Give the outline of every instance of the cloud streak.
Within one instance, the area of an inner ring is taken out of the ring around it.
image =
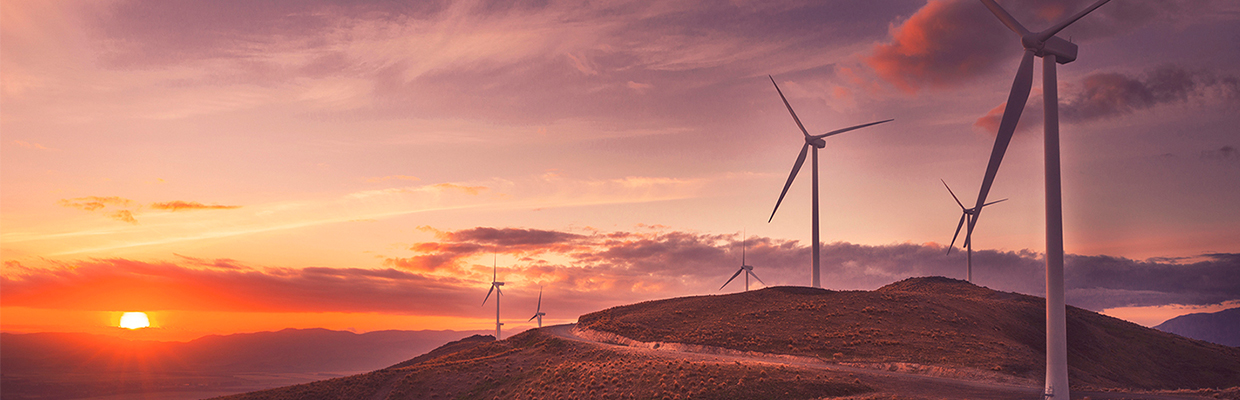
[[[149,206],[153,209],[164,210],[175,212],[179,211],[198,210],[229,209],[234,209],[241,208],[241,206],[229,205],[206,205],[201,203],[189,201],[178,201],[161,202],[153,203]]]

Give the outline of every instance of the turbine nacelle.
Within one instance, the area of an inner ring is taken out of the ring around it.
[[[753,270],[753,266],[745,265],[744,264],[741,268],[746,271],[751,271]]]
[[[1034,51],[1036,56],[1041,57],[1048,55],[1052,55],[1056,56],[1055,63],[1062,64],[1066,64],[1073,61],[1077,58],[1078,46],[1073,43],[1053,35],[1045,41],[1039,41],[1035,34],[1031,34],[1022,38],[1022,44],[1025,49]]]
[[[809,145],[819,149],[825,148],[826,144],[825,140],[822,138],[807,137],[805,142]]]

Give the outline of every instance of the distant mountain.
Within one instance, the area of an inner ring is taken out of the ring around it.
[[[0,369],[3,373],[3,399],[19,399],[32,392],[32,398],[74,398],[83,393],[93,394],[147,392],[191,386],[228,391],[230,386],[241,385],[241,391],[256,389],[254,376],[271,377],[275,383],[267,387],[307,381],[333,375],[314,375],[329,373],[352,373],[382,368],[426,352],[448,342],[476,332],[448,331],[379,331],[360,334],[322,329],[286,329],[281,331],[207,336],[187,342],[168,342],[129,340],[109,336],[79,333],[0,334]],[[67,374],[82,377],[70,384],[50,383]]]
[[[583,315],[575,327],[557,326],[535,329],[495,342],[488,336],[467,338],[408,361],[368,373],[230,396],[228,400],[334,399],[552,399],[556,398],[643,399],[815,399],[839,397],[885,399],[927,398],[996,399],[1037,398],[1044,373],[1044,300],[1037,297],[996,291],[954,279],[933,277],[903,280],[873,291],[835,291],[802,287],[776,287],[733,294],[685,297],[643,302]],[[1216,398],[1240,399],[1240,349],[1185,338],[1070,306],[1067,313],[1070,379],[1077,397],[1117,399]],[[1176,395],[1146,392],[1164,390]]]
[[[1156,329],[1186,337],[1234,347],[1240,347],[1240,307],[1212,313],[1197,313],[1184,315],[1170,319],[1154,327]]]

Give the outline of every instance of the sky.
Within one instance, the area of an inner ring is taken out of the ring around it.
[[[540,288],[546,323],[566,323],[585,313],[642,300],[743,291],[737,283],[718,289],[744,260],[768,285],[809,285],[810,170],[808,161],[772,219],[771,212],[803,141],[770,80],[774,78],[811,134],[884,119],[895,121],[830,137],[819,154],[823,287],[835,290],[871,290],[908,277],[934,275],[964,279],[965,255],[947,249],[960,212],[943,181],[967,204],[976,196],[1021,52],[1019,40],[976,0],[638,2],[634,1],[2,1],[0,20],[0,330],[88,332],[163,340],[188,340],[202,335],[316,327],[361,332],[388,329],[486,329],[494,326],[492,303],[481,305],[494,271],[505,282],[502,309],[506,332],[529,328]],[[1240,4],[1223,0],[1117,1],[1105,5],[1057,35],[1081,46],[1077,61],[1059,67],[1067,303],[1150,326],[1177,315],[1240,306],[1240,27]],[[1032,95],[989,197],[1008,201],[988,207],[974,234],[974,283],[995,289],[1042,295],[1045,246],[1040,74],[1035,75]],[[1037,31],[1089,5],[1085,0],[1000,1],[1024,25]],[[122,311],[148,311],[153,327],[138,333],[114,328]]]

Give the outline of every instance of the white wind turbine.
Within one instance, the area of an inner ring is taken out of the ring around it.
[[[720,291],[722,289],[739,275],[743,272],[746,274],[745,281],[745,291],[749,291],[749,277],[752,276],[753,278],[766,285],[756,274],[752,272],[753,267],[745,263],[745,238],[743,238],[742,249],[742,261],[740,269],[723,285],[721,286]]]
[[[1040,32],[1030,32],[993,0],[980,0],[1002,23],[1021,37],[1021,43],[1025,51],[1012,86],[978,198],[974,216],[969,223],[970,232],[975,225],[994,178],[1030,93],[1033,73],[1033,60],[1034,56],[1043,58],[1044,140],[1046,210],[1046,313],[1047,365],[1044,398],[1069,399],[1063,269],[1062,198],[1061,194],[1056,63],[1065,64],[1076,60],[1078,46],[1053,35],[1109,1],[1102,0]]]
[[[954,234],[952,241],[947,250],[948,256],[955,245],[954,244],[962,227],[967,219],[976,214],[975,211],[978,208],[966,208],[954,194],[946,183],[941,179],[947,189],[962,210],[962,215]],[[967,281],[971,283],[971,242],[972,224],[970,224],[970,229],[966,231],[966,237],[963,246],[967,251]],[[983,207],[1008,200],[1006,199],[999,200],[984,204]]]
[[[497,281],[497,267],[494,260],[493,263],[493,279],[490,290],[489,290],[487,295],[482,304],[485,305],[493,291],[496,296],[496,329],[495,340],[500,340],[500,331],[502,324],[500,321],[500,297],[502,294],[500,287],[504,285],[504,282]]]
[[[861,128],[892,121],[892,119],[853,126],[817,135],[810,135],[801,122],[771,76],[768,75],[792,117],[804,135],[805,142],[794,165],[768,222],[772,221],[774,215],[805,160],[809,148],[813,146],[812,166],[812,243],[812,287],[820,289],[820,262],[818,180],[818,149],[826,147],[824,138],[830,136]]]
[[[538,327],[541,328],[542,326],[542,320],[545,313],[541,312],[541,301],[542,289],[540,286],[540,292],[537,305],[536,312],[533,317],[532,316],[528,322],[537,318],[538,322]]]

